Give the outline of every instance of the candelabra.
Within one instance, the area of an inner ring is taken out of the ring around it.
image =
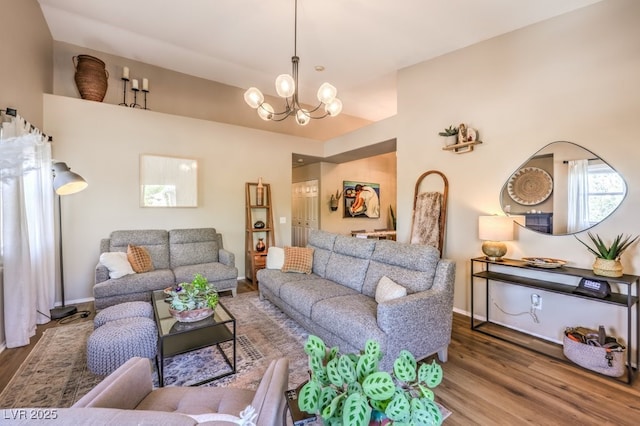
[[[129,80],[129,78],[127,77],[123,77],[120,79],[122,79],[124,83],[123,92],[123,102],[122,102],[118,105],[123,106],[128,106],[127,102],[126,101],[126,97],[127,83]]]
[[[147,109],[147,94],[149,91],[149,82],[147,78],[142,78],[142,89],[141,89],[144,94],[144,106],[137,103],[137,94],[140,90],[138,83],[140,83],[138,79],[131,80],[131,89],[134,93],[134,98],[133,103],[129,104],[127,102],[127,84],[130,80],[129,76],[130,76],[128,67],[123,67],[123,74],[121,78],[123,82],[123,101],[118,105],[134,108],[140,108]]]
[[[130,108],[142,108],[142,106],[141,105],[137,103],[137,94],[139,90],[137,87],[132,87],[132,91],[134,92],[134,102],[128,106],[132,107]]]
[[[147,106],[147,95],[149,92],[149,90],[143,87],[142,91],[144,94],[144,107],[142,107],[146,110],[148,109]]]

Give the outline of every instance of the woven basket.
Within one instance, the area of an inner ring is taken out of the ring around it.
[[[75,75],[75,81],[82,99],[102,102],[106,93],[108,85],[108,73],[105,68],[105,63],[99,59],[89,55],[79,55],[73,57],[74,66],[76,70]]]
[[[563,352],[565,357],[582,367],[612,377],[621,377],[625,372],[625,366],[624,351],[610,352],[613,357],[610,366],[607,357],[607,350],[602,347],[591,346],[583,343],[577,342],[563,335]]]
[[[601,276],[612,277],[621,277],[623,274],[623,266],[619,260],[613,260],[598,258],[596,258],[592,267],[594,274]]]

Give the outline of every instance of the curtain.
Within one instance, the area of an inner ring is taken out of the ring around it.
[[[19,116],[13,117],[5,116],[0,135],[1,232],[2,238],[4,273],[4,319],[6,346],[10,348],[28,345],[30,337],[35,334],[36,325],[48,322],[48,310],[54,305],[55,291],[55,257],[53,196],[51,162],[51,148],[44,135]]]
[[[572,160],[568,162],[568,210],[567,231],[570,233],[578,232],[590,227],[588,204],[588,160]]]

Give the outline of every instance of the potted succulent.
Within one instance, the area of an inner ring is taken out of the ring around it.
[[[610,246],[607,246],[599,236],[588,232],[588,235],[594,247],[592,247],[575,236],[575,238],[583,244],[590,252],[596,256],[593,266],[593,272],[597,275],[612,277],[619,277],[623,275],[623,268],[619,258],[625,250],[638,239],[639,235],[632,239],[630,235],[626,236],[622,234],[616,236]]]
[[[370,421],[386,417],[384,422],[407,425],[438,425],[442,423],[442,414],[433,400],[435,395],[431,389],[440,384],[443,374],[441,366],[435,362],[418,364],[412,354],[405,350],[401,351],[393,366],[393,372],[379,371],[378,363],[382,356],[379,343],[369,339],[362,354],[339,354],[337,347],[327,349],[321,338],[310,334],[304,348],[309,360],[311,379],[301,388],[298,398],[299,409],[308,413],[320,414],[325,425],[363,426],[369,425]]]
[[[200,274],[195,274],[193,280],[188,283],[180,283],[176,287],[165,290],[168,295],[168,300],[170,304],[169,311],[174,318],[181,322],[192,322],[201,320],[212,315],[219,299],[218,293],[215,287],[209,284],[207,278]]]
[[[455,126],[451,125],[449,127],[438,133],[440,137],[441,136],[444,137],[444,142],[445,146],[449,146],[454,145],[458,142],[457,138],[459,130],[458,127],[453,127]]]
[[[331,211],[336,211],[338,208],[338,202],[342,195],[342,191],[336,190],[336,191],[335,195],[331,193],[330,203],[330,207]]]

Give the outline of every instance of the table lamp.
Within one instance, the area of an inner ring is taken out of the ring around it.
[[[488,260],[495,261],[502,261],[502,257],[507,253],[507,245],[503,242],[513,240],[514,232],[513,233],[514,222],[514,218],[507,216],[502,216],[494,215],[492,216],[479,216],[479,239],[483,240],[482,249]]]

